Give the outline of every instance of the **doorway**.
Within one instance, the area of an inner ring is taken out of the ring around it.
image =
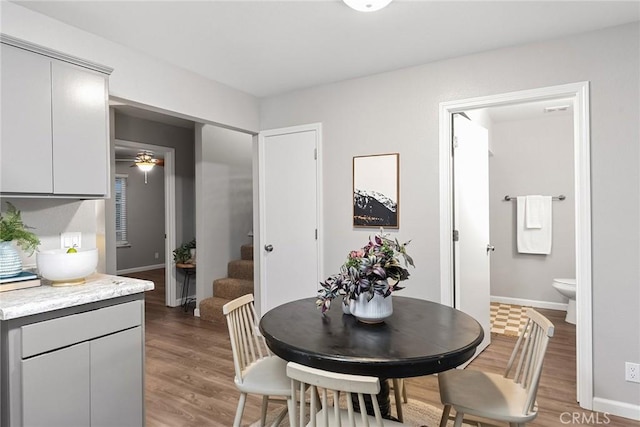
[[[321,124],[311,124],[260,132],[257,142],[258,156],[258,195],[259,217],[254,216],[254,228],[258,229],[255,249],[259,282],[257,299],[261,314],[278,305],[315,294],[322,270],[321,219],[321,147],[322,141]],[[291,277],[299,277],[305,279],[291,281]]]
[[[441,302],[455,307],[454,289],[455,285],[453,231],[453,171],[451,155],[452,114],[483,108],[512,105],[544,100],[568,99],[573,106],[574,133],[575,237],[577,296],[577,339],[578,345],[576,349],[577,369],[577,399],[581,407],[591,409],[593,404],[592,336],[591,252],[590,211],[589,112],[589,82],[578,83],[449,102],[440,103],[440,151],[441,261]],[[465,292],[463,287],[460,292]]]
[[[173,258],[173,248],[177,247],[175,219],[176,215],[175,190],[175,151],[173,148],[116,139],[115,142],[116,151],[120,148],[125,150],[142,151],[149,151],[164,159],[164,172],[163,187],[164,201],[163,205],[164,213],[164,232],[165,236],[164,240],[165,280],[165,305],[173,307],[178,306],[179,302],[177,298],[176,281],[176,272],[171,261]]]

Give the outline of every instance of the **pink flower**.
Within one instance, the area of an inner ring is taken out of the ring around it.
[[[362,250],[354,250],[349,253],[349,257],[352,258],[362,258],[364,255],[364,251]]]

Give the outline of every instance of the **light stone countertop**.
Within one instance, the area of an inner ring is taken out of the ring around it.
[[[85,284],[73,286],[59,287],[53,287],[46,280],[42,280],[42,286],[10,291],[0,293],[0,320],[8,320],[61,309],[148,291],[154,289],[154,283],[146,280],[101,274],[94,274],[86,278]]]

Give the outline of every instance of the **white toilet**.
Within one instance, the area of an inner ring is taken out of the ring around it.
[[[567,312],[566,316],[565,321],[572,324],[576,324],[576,279],[568,278],[555,278],[552,285],[561,294],[569,299],[567,308]]]

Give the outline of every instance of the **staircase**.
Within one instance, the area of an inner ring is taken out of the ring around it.
[[[217,323],[220,322],[224,324],[226,321],[222,312],[223,305],[232,300],[246,294],[253,294],[254,289],[253,274],[253,244],[249,244],[241,246],[241,259],[232,261],[228,263],[228,277],[214,280],[213,285],[213,297],[205,299],[200,302],[200,318],[209,321]]]

